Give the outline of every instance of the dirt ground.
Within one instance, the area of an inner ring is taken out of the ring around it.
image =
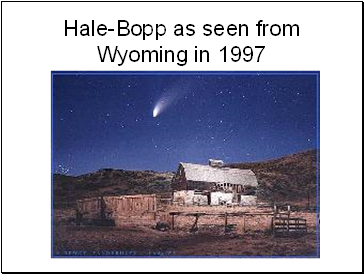
[[[189,231],[194,221],[194,217],[177,217],[175,222],[176,230],[158,231],[155,227],[157,220],[134,220],[129,218],[118,222],[118,226],[108,227],[76,226],[72,220],[73,214],[72,210],[55,211],[53,229],[53,256],[60,256],[180,256],[298,256],[317,257],[316,213],[295,213],[296,216],[306,218],[308,223],[308,233],[300,236],[280,237],[273,238],[270,230],[271,217],[267,216],[252,217],[246,220],[245,232],[242,228],[241,217],[229,218],[230,233],[224,233],[224,219],[217,217],[204,217],[199,220],[199,230],[193,234]],[[194,207],[186,209],[192,212],[201,211],[222,212],[220,208],[211,208]],[[159,220],[170,225],[169,214],[160,213]],[[237,211],[242,209],[223,209],[227,211]],[[179,208],[168,209],[178,212]],[[250,212],[253,209],[244,209]]]

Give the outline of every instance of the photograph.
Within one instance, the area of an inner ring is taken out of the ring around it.
[[[320,258],[320,73],[315,71],[78,71],[51,71],[52,112],[51,221],[51,250],[53,258],[150,258]]]

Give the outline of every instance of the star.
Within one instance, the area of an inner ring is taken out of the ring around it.
[[[144,169],[174,171],[179,161],[187,161],[193,163],[205,163],[208,157],[220,157],[226,161],[243,162],[247,160],[261,161],[316,148],[317,120],[316,110],[317,78],[304,75],[257,73],[227,75],[224,71],[221,75],[217,73],[204,74],[200,73],[160,74],[144,76],[137,74],[104,75],[82,74],[78,77],[71,75],[55,78],[53,89],[54,97],[54,124],[55,163],[54,168],[59,172],[58,163],[63,167],[73,165],[68,174],[79,175],[90,172],[102,167],[110,167],[124,169]],[[165,94],[178,97],[163,114],[153,118],[152,111],[158,102],[165,104],[169,102]],[[67,156],[72,150],[72,157]],[[102,155],[106,155],[104,163]]]

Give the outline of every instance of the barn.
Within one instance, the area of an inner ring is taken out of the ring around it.
[[[175,204],[188,205],[227,205],[231,204],[242,205],[255,205],[257,201],[256,190],[257,192],[258,182],[256,176],[252,170],[244,169],[231,168],[224,166],[223,161],[210,159],[207,165],[187,163],[180,163],[172,182],[173,194],[173,201]]]

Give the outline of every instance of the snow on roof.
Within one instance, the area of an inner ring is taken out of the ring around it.
[[[208,165],[195,164],[189,163],[180,163],[184,170],[186,178],[189,181],[205,182],[216,183],[228,183],[237,185],[245,185],[250,186],[257,187],[258,185],[257,179],[253,171],[248,169],[243,169],[223,167],[212,167]]]

